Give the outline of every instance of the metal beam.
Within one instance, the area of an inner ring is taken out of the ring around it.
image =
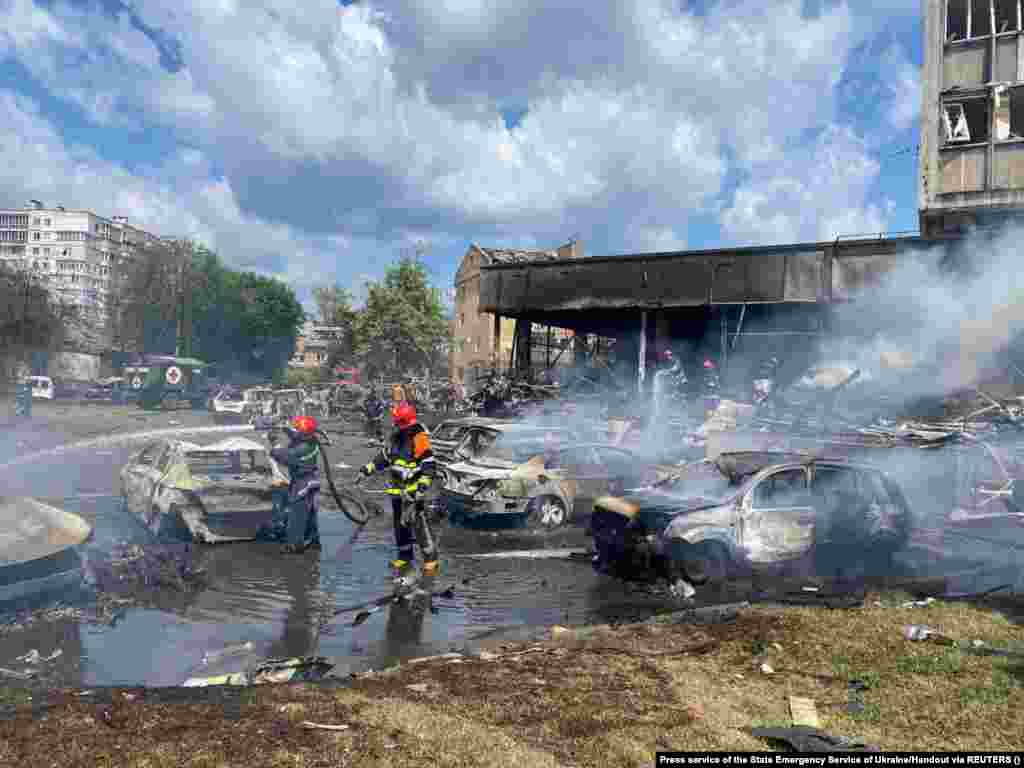
[[[648,311],[645,310],[641,312],[641,328],[638,361],[638,392],[643,393],[644,387],[646,368]]]

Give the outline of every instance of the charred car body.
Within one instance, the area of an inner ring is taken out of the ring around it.
[[[578,442],[579,436],[563,428],[541,428],[514,423],[502,424],[493,423],[470,426],[455,451],[457,461],[443,466],[442,506],[452,524],[470,527],[525,527],[540,531],[554,530],[571,523],[584,523],[590,514],[596,498],[645,482],[655,482],[659,476],[653,467],[643,467],[629,451],[609,445]]]
[[[778,453],[746,452],[721,454],[718,458],[694,463],[674,477],[625,497],[597,499],[591,524],[596,550],[594,565],[598,571],[631,580],[682,579],[694,585],[720,585],[733,575],[781,572],[793,569],[804,576],[809,568],[823,577],[869,568],[888,568],[893,556],[908,544],[912,514],[901,489],[885,474],[871,465]]]
[[[266,446],[244,438],[232,438],[214,444],[203,446],[181,441],[158,441],[149,445],[133,457],[120,473],[123,505],[153,533],[162,538],[187,538],[203,543],[255,540],[262,528],[271,524],[276,495],[288,485],[288,475],[271,457]]]

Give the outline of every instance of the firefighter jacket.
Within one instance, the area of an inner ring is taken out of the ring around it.
[[[424,491],[430,487],[435,471],[435,462],[429,437],[425,429],[418,423],[403,430],[395,430],[392,434],[388,445],[365,468],[367,473],[388,469],[390,473],[390,481],[386,493],[397,496],[403,493],[414,495]]]
[[[311,492],[320,490],[319,464],[321,451],[319,443],[314,439],[310,439],[298,434],[292,434],[289,445],[274,448],[271,452],[272,459],[286,466],[290,475],[289,497],[291,501],[302,499]]]

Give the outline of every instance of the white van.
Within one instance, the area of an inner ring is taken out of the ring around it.
[[[53,400],[55,396],[55,390],[53,382],[51,378],[43,376],[33,376],[28,378],[32,388],[32,395],[33,399],[42,399]]]

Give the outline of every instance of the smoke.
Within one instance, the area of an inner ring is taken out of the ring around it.
[[[884,274],[878,284],[859,293],[850,304],[834,307],[835,328],[841,338],[823,345],[822,360],[845,361],[901,388],[903,397],[937,397],[978,386],[995,371],[1005,367],[1005,355],[1024,327],[1024,289],[1018,277],[1018,256],[1021,228],[1013,225],[993,232],[974,232],[961,241],[919,249],[901,258],[895,269]],[[908,372],[930,372],[908,382]]]

